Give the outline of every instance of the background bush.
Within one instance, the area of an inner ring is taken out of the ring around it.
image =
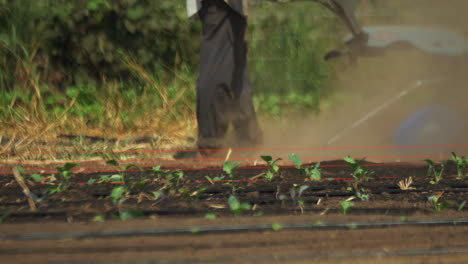
[[[194,117],[194,90],[197,73],[198,55],[201,28],[198,22],[186,19],[185,0],[40,0],[0,0],[0,117],[5,126],[15,127],[18,122],[33,118],[45,124],[66,114],[67,118],[59,127],[63,130],[76,129],[76,122],[89,127],[109,126],[124,129],[138,129],[138,120],[147,120],[149,115],[156,119],[169,116],[171,120]],[[343,28],[332,14],[313,2],[302,2],[287,4],[274,4],[261,2],[254,5],[249,19],[250,69],[255,92],[255,103],[260,112],[278,115],[291,111],[302,112],[304,106],[314,112],[318,110],[321,98],[327,95],[326,85],[333,79],[333,68],[322,60],[324,53],[335,46]]]

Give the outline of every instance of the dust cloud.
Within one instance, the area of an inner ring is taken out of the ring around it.
[[[345,58],[333,62],[337,69],[337,79],[330,88],[331,107],[325,108],[318,114],[305,118],[292,117],[282,121],[263,121],[262,125],[265,135],[263,148],[310,148],[333,147],[372,147],[397,146],[398,130],[402,123],[419,110],[427,106],[444,105],[462,117],[453,122],[463,123],[468,112],[466,100],[468,93],[468,55],[456,56],[434,55],[408,45],[402,45],[387,50],[383,55],[359,58],[356,65],[350,65]],[[361,1],[360,13],[370,15],[360,17],[365,26],[396,26],[427,27],[456,32],[468,39],[468,19],[466,15],[468,8],[468,1],[464,0],[443,1],[437,0],[412,0],[372,1]],[[340,158],[347,155],[366,156],[371,160],[382,161],[411,160],[421,160],[427,155],[437,155],[441,158],[453,151],[465,155],[467,148],[434,149],[430,148],[408,149],[388,149],[359,149],[295,150],[296,154],[318,160]],[[468,144],[466,136],[462,134],[455,136],[450,133],[457,129],[466,132],[467,128],[440,127],[440,122],[434,118],[425,122],[437,128],[436,138],[425,130],[414,136],[421,145],[439,145]],[[362,8],[375,2],[377,10],[372,14]],[[271,154],[284,156],[287,152],[264,151]],[[448,118],[442,116],[443,121]]]

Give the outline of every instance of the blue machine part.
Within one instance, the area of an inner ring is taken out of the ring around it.
[[[461,34],[454,32],[435,28],[395,26],[373,26],[369,27],[364,27],[363,30],[369,34],[368,46],[373,47],[378,47],[383,48],[395,43],[403,42],[408,43],[420,49],[430,53],[443,55],[454,56],[462,55],[468,52],[468,39]]]
[[[398,146],[419,146],[442,145],[454,145],[464,129],[465,123],[463,116],[453,109],[445,106],[435,105],[430,105],[422,108],[413,113],[409,118],[405,120],[397,130],[394,137],[394,144]]]

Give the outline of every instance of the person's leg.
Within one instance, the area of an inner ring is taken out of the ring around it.
[[[233,89],[235,92],[235,99],[233,112],[233,123],[237,137],[240,143],[255,144],[261,143],[262,133],[258,125],[257,119],[253,103],[253,97],[248,68],[247,59],[248,47],[246,39],[247,19],[243,16],[238,15],[236,16],[230,16],[231,23],[233,26],[234,44],[234,51],[235,69],[233,74],[232,85]]]
[[[223,147],[223,142],[230,120],[230,108],[232,110],[235,96],[232,85],[233,74],[235,67],[235,58],[233,42],[234,38],[233,27],[230,17],[235,13],[228,5],[221,0],[204,0],[199,15],[202,21],[203,35],[201,46],[200,69],[197,85],[197,96],[198,148],[203,149],[214,149]]]

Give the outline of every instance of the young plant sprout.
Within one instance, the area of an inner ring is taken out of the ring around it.
[[[425,159],[424,162],[425,160],[428,164],[428,172],[427,172],[429,177],[433,177],[433,180],[429,181],[431,182],[429,183],[434,185],[439,183],[443,178],[443,173],[445,168],[448,163],[448,160],[443,163],[438,167],[436,165],[433,161],[429,159]]]
[[[294,184],[290,191],[290,195],[293,202],[293,207],[299,207],[301,211],[302,215],[304,211],[304,207],[305,203],[304,200],[300,199],[304,191],[308,189],[310,187],[307,185],[303,185],[299,186],[296,184]]]
[[[348,199],[346,200],[345,200],[340,203],[341,205],[342,212],[343,214],[347,214],[350,210],[355,205],[354,202],[353,202]]]
[[[282,160],[281,158],[273,159],[272,156],[261,156],[262,159],[267,163],[269,167],[267,172],[265,173],[264,177],[265,177],[267,181],[271,182],[272,180],[278,176],[279,171],[280,167],[277,165],[276,164],[277,162]]]
[[[67,163],[62,167],[56,167],[56,168],[59,172],[60,183],[56,185],[51,186],[47,189],[46,193],[49,195],[62,192],[69,188],[71,184],[71,178],[73,175],[72,169],[77,166],[77,164],[71,163]]]
[[[428,196],[428,200],[433,204],[435,212],[440,212],[447,208],[450,204],[449,202],[439,202],[443,194],[443,192],[437,195],[433,195],[429,197]]]
[[[231,187],[232,194],[234,194],[236,192],[237,188],[235,182],[235,174],[234,174],[238,166],[240,166],[241,163],[240,162],[232,163],[232,162],[228,160],[224,162],[223,171],[227,174],[229,178],[228,182],[225,184]]]
[[[239,216],[243,211],[250,210],[251,206],[247,203],[240,203],[236,196],[232,195],[230,195],[228,199],[228,201],[232,214],[236,216]]]
[[[459,180],[464,178],[465,176],[465,167],[468,162],[468,158],[463,156],[459,157],[453,152],[452,153],[452,160],[456,163],[457,169],[457,175],[456,179],[458,179]]]
[[[316,163],[316,164],[308,168],[306,168],[302,167],[303,163],[301,159],[295,154],[291,154],[289,155],[288,156],[289,160],[291,160],[299,171],[299,174],[303,177],[307,177],[309,181],[310,180],[320,180],[321,178],[321,172],[319,168],[320,167],[320,163]]]
[[[348,165],[353,171],[350,176],[352,176],[354,181],[353,184],[354,191],[358,193],[359,191],[359,186],[362,182],[367,181],[372,178],[369,176],[372,174],[367,167],[361,165],[365,162],[365,158],[362,159],[357,161],[353,158],[349,156],[344,158]]]

